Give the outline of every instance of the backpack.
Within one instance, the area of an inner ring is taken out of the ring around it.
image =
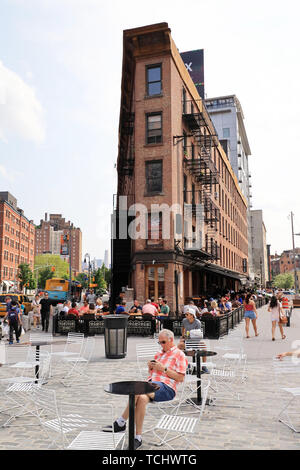
[[[18,316],[19,310],[17,307],[13,308],[15,307],[10,307],[9,311],[8,312],[8,319],[11,321],[16,321],[18,320]]]

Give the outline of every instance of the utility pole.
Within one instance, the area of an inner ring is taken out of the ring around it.
[[[294,232],[294,228],[293,219],[294,215],[292,211],[291,214],[291,219],[292,237],[293,254],[294,268],[294,273],[295,291],[296,295],[298,292],[297,272],[296,265],[296,258],[295,249]]]

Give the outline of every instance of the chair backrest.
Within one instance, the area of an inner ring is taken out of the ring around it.
[[[83,357],[89,362],[92,356],[95,349],[95,338],[93,337],[89,337],[83,342],[85,343],[83,348],[82,357]]]
[[[54,417],[54,418],[58,418],[59,414],[58,409],[56,394],[55,390],[48,389],[44,387],[36,386],[33,385],[30,395],[30,398],[35,406],[39,410],[43,410],[43,413],[39,412],[38,414],[42,420],[45,420],[45,416],[47,416],[47,419]]]
[[[39,341],[45,341],[49,342],[52,341],[53,343],[54,338],[52,334],[53,333],[37,332],[34,332],[30,333],[30,342]]]
[[[207,347],[206,341],[205,343],[201,338],[190,338],[185,340],[185,349],[188,350],[205,350],[209,349]]]
[[[18,362],[24,362],[28,360],[28,359],[31,355],[31,351],[32,349],[30,345],[19,345],[17,346],[5,345],[5,354],[4,352],[5,361],[4,363],[8,365],[17,363]]]
[[[136,358],[139,372],[140,376],[144,377],[149,374],[148,373],[147,362],[153,359],[156,354],[159,350],[159,346],[156,341],[155,342],[138,344],[136,346]]]
[[[84,334],[82,333],[77,333],[69,332],[67,337],[67,341],[65,347],[65,352],[74,352],[80,354],[81,354],[84,346]]]

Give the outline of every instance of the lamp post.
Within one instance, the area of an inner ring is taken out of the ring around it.
[[[296,256],[294,251],[294,267],[296,275],[296,278],[297,282],[295,286],[295,292],[298,293],[298,278],[297,271]],[[300,236],[300,233],[296,233],[293,235],[297,236]]]
[[[88,253],[85,254],[84,263],[88,262],[86,260],[88,256],[89,261],[88,266],[88,283],[89,281],[88,287],[90,287],[90,282],[91,284],[90,277],[90,270],[91,266],[90,259],[90,254]]]
[[[297,295],[298,291],[298,285],[297,279],[296,260],[295,249],[294,232],[294,228],[293,219],[294,215],[292,211],[291,213],[291,220],[292,238],[293,253],[294,269],[294,274],[295,292]]]

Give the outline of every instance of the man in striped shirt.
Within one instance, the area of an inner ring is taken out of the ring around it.
[[[176,384],[183,382],[186,372],[187,364],[187,360],[183,352],[178,349],[174,342],[174,335],[172,331],[163,328],[159,335],[159,343],[162,350],[155,354],[154,360],[148,362],[149,376],[147,380],[159,385],[160,388],[156,392],[145,395],[140,395],[136,396],[136,404],[135,413],[136,421],[135,450],[142,445],[142,438],[141,438],[143,423],[147,405],[150,401],[159,402],[172,400],[176,394]],[[126,422],[129,416],[129,404],[121,415],[113,424],[114,432],[124,432],[126,428]],[[105,428],[104,431],[112,431],[108,428]]]

